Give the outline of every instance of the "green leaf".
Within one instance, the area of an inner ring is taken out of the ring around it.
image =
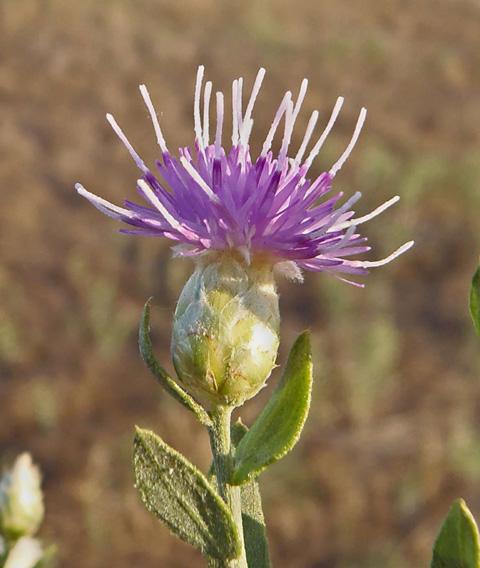
[[[279,460],[294,447],[299,438],[308,414],[311,399],[312,377],[312,366],[309,335],[307,331],[299,336],[291,350],[282,380],[262,412],[253,425],[240,442],[235,452],[231,484],[239,485],[254,478],[269,465]]]
[[[57,547],[54,545],[50,545],[44,549],[43,557],[37,565],[35,565],[35,568],[55,568],[57,565]]]
[[[458,499],[453,504],[442,526],[434,546],[431,568],[480,568],[480,563],[479,536],[477,527],[473,516],[469,510],[466,504],[462,499]]]
[[[150,336],[150,306],[152,299],[151,297],[146,303],[143,310],[139,330],[139,347],[142,358],[152,373],[167,392],[188,409],[194,413],[199,421],[207,427],[212,423],[206,411],[187,393],[180,387],[174,379],[170,377],[166,371],[160,366],[155,357]]]
[[[259,486],[256,481],[252,481],[241,486],[241,502],[243,530],[247,561],[249,568],[269,568],[270,564],[268,542]],[[249,429],[239,421],[233,425],[231,433],[234,446],[237,446],[240,441]]]
[[[476,271],[472,279],[470,294],[470,311],[474,326],[475,329],[478,335],[480,335],[480,265]]]
[[[262,509],[261,495],[257,481],[252,481],[241,486],[241,500],[243,531],[247,561],[249,568],[270,568],[270,562],[267,536],[265,522]]]
[[[240,553],[240,543],[233,518],[226,505],[202,473],[182,455],[170,447],[159,437],[152,432],[137,427],[134,443],[134,461],[135,483],[143,502],[148,510],[168,525],[172,532],[210,557],[225,560],[236,558]]]

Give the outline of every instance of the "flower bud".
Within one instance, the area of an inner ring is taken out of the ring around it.
[[[175,313],[172,340],[172,359],[179,378],[196,399],[209,410],[219,405],[238,406],[256,394],[266,381],[275,365],[279,342],[279,316],[278,299],[271,265],[258,262],[248,266],[231,256],[223,254],[207,262],[199,263],[181,293]]]
[[[43,556],[43,550],[40,542],[36,539],[28,537],[21,537],[15,544],[9,553],[5,563],[4,568],[35,568]]]
[[[41,489],[41,476],[38,468],[33,464],[30,454],[24,453],[18,457],[12,469],[6,473],[0,482],[0,527],[5,536],[16,538],[23,536],[31,536],[37,531],[43,519],[44,512],[43,495]]]

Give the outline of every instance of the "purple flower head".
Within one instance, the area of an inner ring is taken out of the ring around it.
[[[366,241],[357,231],[358,226],[381,213],[400,199],[397,195],[367,215],[355,218],[352,208],[362,195],[358,192],[342,203],[343,193],[332,194],[332,181],[349,156],[360,134],[366,115],[366,109],[362,108],[352,137],[344,152],[330,169],[315,178],[308,177],[309,170],[332,128],[343,104],[343,98],[339,96],[325,128],[306,154],[319,116],[318,110],[312,113],[302,142],[296,153],[289,152],[293,129],[306,93],[308,81],[303,80],[296,100],[289,91],[284,96],[277,110],[259,156],[253,161],[248,147],[253,124],[252,112],[265,74],[264,68],[259,70],[245,109],[242,102],[243,78],[234,80],[232,87],[232,144],[230,150],[222,144],[224,120],[224,94],[216,92],[216,126],[213,143],[210,141],[209,118],[212,83],[207,81],[203,90],[203,114],[201,108],[204,67],[200,66],[197,74],[194,102],[194,121],[195,143],[193,147],[180,148],[178,158],[168,150],[156,113],[145,85],[139,87],[152,120],[162,159],[157,161],[155,173],[145,165],[111,115],[107,115],[107,119],[143,174],[137,182],[137,190],[147,204],[141,205],[127,200],[119,207],[89,192],[78,183],[76,190],[102,212],[132,227],[121,231],[128,234],[167,237],[178,244],[173,249],[178,256],[197,256],[214,252],[235,251],[249,263],[254,256],[263,258],[295,277],[300,277],[302,269],[313,271],[326,271],[339,277],[343,274],[366,274],[370,268],[388,263],[409,249],[414,241],[409,241],[383,260],[374,261],[351,259],[356,255],[369,251]],[[281,146],[278,155],[274,156],[270,148],[278,129],[283,130]]]

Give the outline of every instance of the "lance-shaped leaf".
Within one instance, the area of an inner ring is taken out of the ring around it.
[[[150,333],[150,306],[152,299],[151,297],[146,303],[143,310],[139,330],[139,347],[142,358],[152,373],[167,392],[183,405],[194,413],[199,421],[206,426],[210,425],[211,421],[206,411],[187,393],[180,387],[177,383],[159,364],[154,355]]]
[[[474,327],[478,335],[480,335],[480,265],[476,271],[472,279],[470,294],[470,313],[473,321]]]
[[[240,553],[240,544],[236,527],[229,509],[202,473],[182,455],[170,447],[153,432],[137,428],[134,443],[134,462],[135,484],[147,509],[165,523],[175,535],[200,550],[203,554],[213,558],[224,560],[236,558]]]
[[[247,561],[249,568],[269,568],[270,564],[268,542],[259,486],[256,480],[241,485],[241,502],[243,530]],[[237,446],[248,430],[248,429],[239,419],[231,428],[232,443]]]
[[[469,510],[466,504],[462,499],[458,499],[453,504],[442,526],[434,546],[431,568],[480,568],[479,533],[473,516]]]
[[[299,438],[308,414],[311,399],[312,377],[312,366],[309,335],[307,331],[299,336],[291,350],[282,380],[262,412],[257,419],[250,430],[244,436],[236,448],[231,483],[237,485],[252,479],[269,465],[279,460],[294,447]]]
[[[42,559],[36,564],[34,568],[55,568],[57,565],[57,553],[58,553],[56,545],[50,545],[44,549]]]

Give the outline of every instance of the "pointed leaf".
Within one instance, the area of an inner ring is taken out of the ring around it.
[[[453,504],[443,524],[434,546],[431,568],[480,568],[479,535],[475,520],[468,508],[466,504],[462,499],[457,499]]]
[[[249,568],[269,568],[270,564],[268,542],[259,486],[256,481],[252,481],[241,486],[241,501],[243,530],[247,561]],[[248,430],[246,426],[239,421],[232,426],[232,442],[236,447]]]
[[[209,426],[211,421],[206,411],[187,393],[180,387],[174,379],[170,377],[166,371],[160,366],[155,357],[150,336],[150,306],[152,299],[151,297],[146,303],[143,310],[139,330],[139,347],[142,358],[152,373],[167,392],[188,409],[192,411],[203,425]]]
[[[267,536],[265,522],[263,514],[261,498],[258,482],[256,480],[241,485],[241,501],[243,530],[247,560],[249,568],[270,568],[270,562]]]
[[[476,271],[472,279],[470,294],[470,311],[474,326],[475,329],[478,335],[480,335],[480,265]]]
[[[251,428],[241,440],[235,452],[233,472],[231,482],[235,485],[241,484],[253,478],[269,465],[279,460],[291,450],[298,440],[307,417],[311,398],[312,376],[312,366],[309,335],[307,331],[299,336],[291,350],[282,380],[264,409]]]
[[[134,443],[134,467],[136,486],[147,509],[167,524],[171,531],[185,541],[200,550],[204,555],[223,560],[236,558],[240,552],[240,543],[233,518],[226,505],[202,473],[182,455],[170,447],[159,437],[152,432],[137,428]]]
[[[57,559],[58,551],[56,545],[50,545],[44,549],[43,556],[39,563],[34,568],[56,568],[57,564],[58,564]]]

